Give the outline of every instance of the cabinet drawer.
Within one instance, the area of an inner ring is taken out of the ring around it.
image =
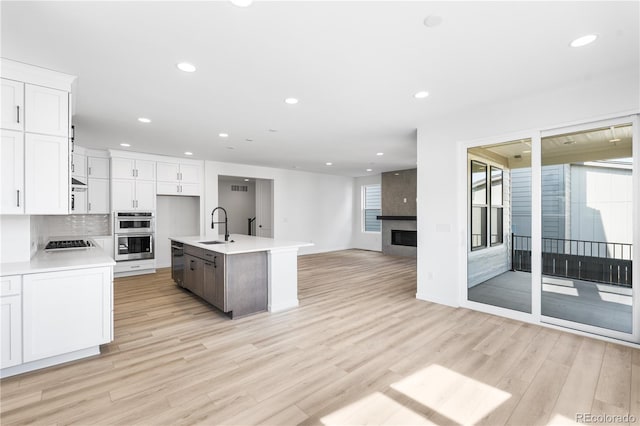
[[[205,250],[204,249],[184,244],[184,253],[194,256],[194,257],[205,258],[204,254]]]
[[[6,276],[0,277],[0,296],[21,295],[21,290],[22,276],[18,275],[13,276]]]

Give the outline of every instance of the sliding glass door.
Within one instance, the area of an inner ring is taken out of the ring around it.
[[[541,141],[541,315],[544,321],[623,339],[634,332],[634,280],[633,273],[634,241],[634,199],[638,194],[634,191],[633,128],[631,121],[614,121],[609,124],[545,135]]]
[[[468,178],[468,203],[469,244],[467,248],[467,300],[496,307],[530,314],[532,310],[531,245],[531,139],[526,138],[509,142],[469,148],[467,152]]]

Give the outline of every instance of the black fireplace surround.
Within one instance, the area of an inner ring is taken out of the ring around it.
[[[413,247],[417,247],[417,231],[401,230],[391,230],[391,244],[394,245],[408,246]]]

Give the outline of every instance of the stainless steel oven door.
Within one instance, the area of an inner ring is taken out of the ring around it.
[[[116,234],[115,239],[115,261],[129,260],[150,259],[154,259],[154,238],[153,234],[146,233],[142,234]]]

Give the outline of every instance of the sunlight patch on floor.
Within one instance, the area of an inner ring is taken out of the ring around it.
[[[632,306],[632,297],[628,296],[610,293],[603,292],[599,292],[599,295],[602,300],[606,302],[616,303],[625,305]]]
[[[320,419],[323,425],[344,425],[382,424],[393,425],[436,425],[434,423],[382,393],[376,392],[342,408]]]
[[[574,296],[578,296],[578,290],[575,288],[569,287],[562,285],[551,284],[543,283],[542,288],[543,292],[547,292],[560,294]]]
[[[475,424],[510,398],[511,394],[478,381],[441,366],[434,364],[411,375],[391,385],[391,387],[436,412],[460,424]]]

